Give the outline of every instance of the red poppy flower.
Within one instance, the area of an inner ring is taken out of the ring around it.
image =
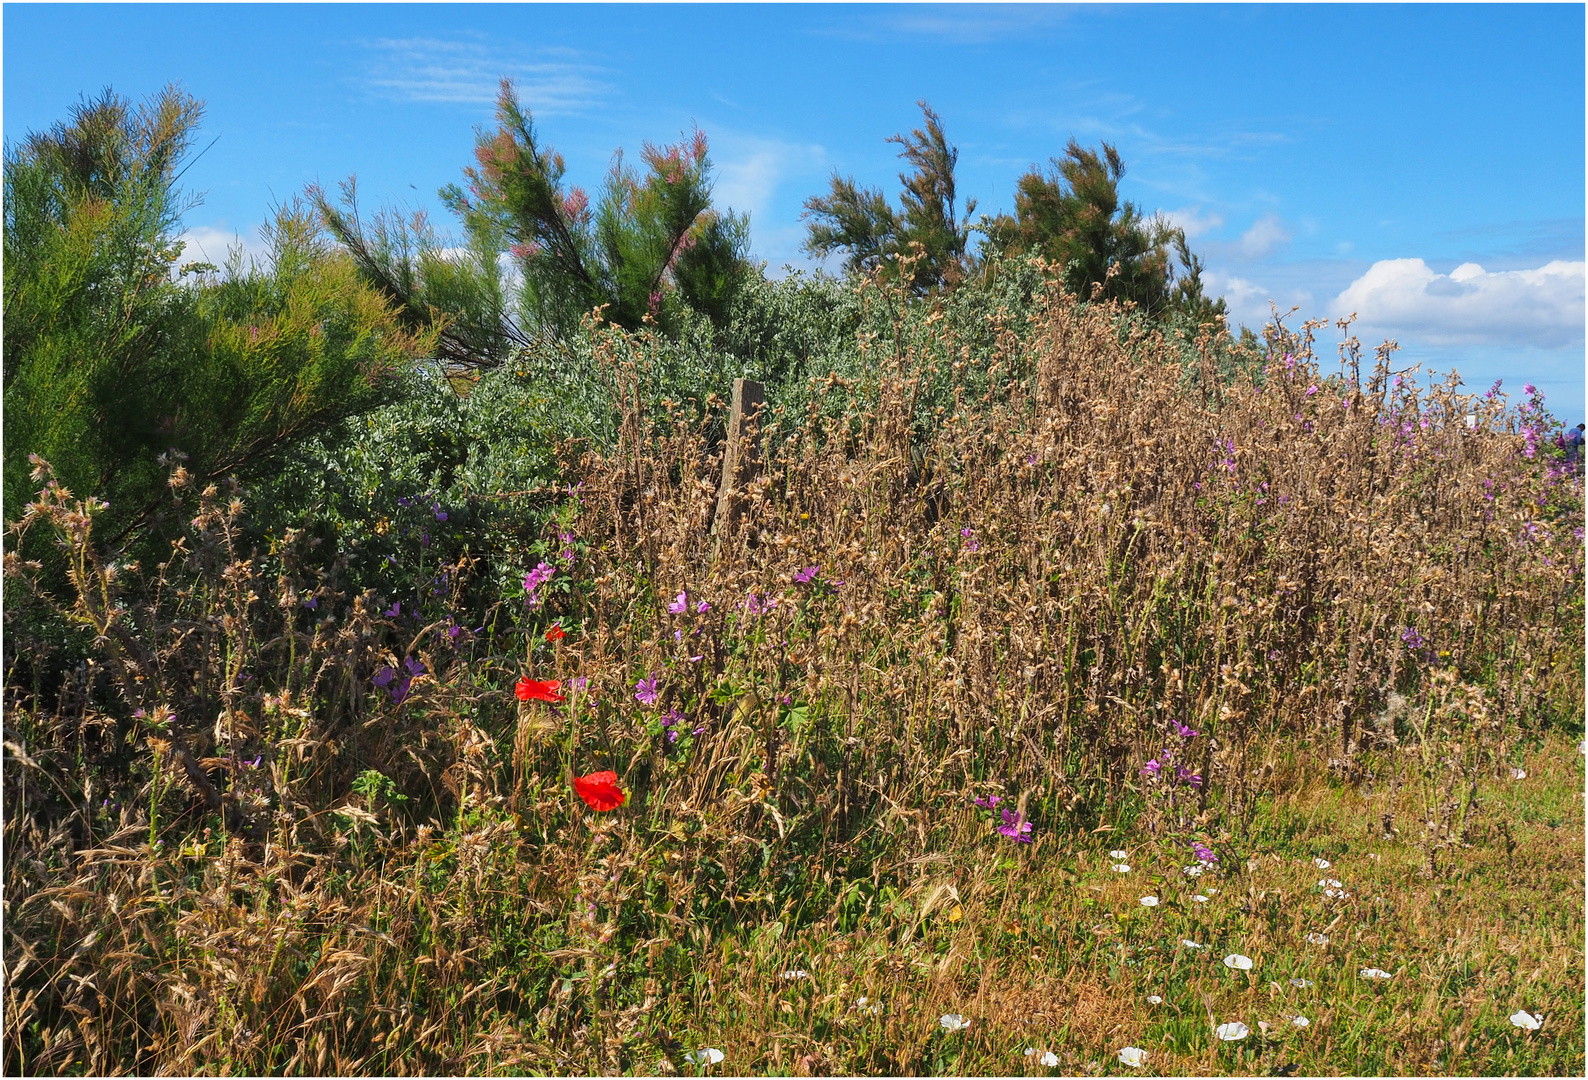
[[[564,696],[559,692],[561,684],[559,681],[536,681],[524,678],[518,681],[515,691],[517,698],[522,701],[537,700],[552,703],[558,703],[564,701]]]
[[[626,799],[626,795],[617,785],[617,775],[611,771],[601,771],[582,777],[573,777],[572,782],[575,791],[592,810],[600,812],[618,808]]]
[[[556,641],[566,637],[566,631],[558,624],[554,624],[545,634],[546,640],[551,641]]]

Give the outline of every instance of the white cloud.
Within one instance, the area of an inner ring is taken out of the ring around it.
[[[828,159],[824,148],[813,144],[805,145],[728,133],[712,139],[715,178],[712,201],[715,206],[751,213],[753,219],[769,216],[773,199],[780,185],[791,176],[819,172]]]
[[[1242,254],[1250,258],[1260,258],[1268,255],[1290,241],[1291,235],[1284,227],[1278,215],[1270,213],[1260,218],[1241,236],[1239,246]]]
[[[1182,229],[1189,240],[1219,229],[1224,225],[1224,218],[1215,211],[1204,215],[1200,206],[1165,211],[1163,215],[1175,227]]]
[[[575,112],[599,102],[612,94],[613,86],[595,76],[602,70],[572,50],[541,49],[526,58],[524,47],[479,41],[427,38],[381,39],[367,43],[374,54],[365,77],[366,84],[398,100],[474,104],[494,102],[502,76],[512,78],[521,101],[536,115]]]
[[[1335,314],[1357,313],[1361,325],[1438,345],[1529,345],[1541,348],[1580,347],[1584,339],[1585,262],[1553,261],[1537,269],[1491,272],[1474,263],[1463,264],[1447,275],[1435,273],[1421,258],[1379,260],[1334,300]]]
[[[191,262],[208,262],[221,269],[225,268],[234,249],[241,248],[244,264],[251,260],[263,263],[269,258],[269,248],[260,237],[257,227],[249,229],[246,234],[229,227],[223,221],[213,225],[194,226],[179,236],[184,245],[183,251],[177,262],[177,268]]]
[[[1236,275],[1211,270],[1203,272],[1204,292],[1210,297],[1221,297],[1226,301],[1231,328],[1244,325],[1258,331],[1270,321],[1276,310],[1282,316],[1298,306],[1303,316],[1312,308],[1313,296],[1308,290],[1291,287],[1275,287],[1258,283]]]

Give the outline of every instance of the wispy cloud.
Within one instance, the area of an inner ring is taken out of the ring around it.
[[[1535,269],[1489,272],[1476,263],[1465,263],[1446,274],[1435,273],[1420,257],[1378,261],[1333,300],[1334,314],[1357,312],[1361,325],[1437,345],[1524,345],[1548,349],[1583,346],[1584,338],[1585,292],[1585,262],[1555,260]]]
[[[955,45],[986,44],[1014,39],[1027,39],[1033,34],[1064,27],[1074,21],[1075,10],[1056,6],[987,4],[964,7],[943,6],[899,7],[877,11],[848,11],[813,31],[816,35],[865,42],[895,42],[902,38],[927,39]]]
[[[1262,216],[1240,237],[1239,246],[1240,253],[1248,258],[1262,258],[1272,253],[1290,241],[1292,235],[1284,226],[1278,215],[1270,213]]]
[[[805,144],[723,131],[719,127],[719,134],[712,138],[712,154],[716,167],[716,180],[713,193],[713,204],[760,217],[769,213],[779,186],[792,177],[818,174],[828,163],[828,154],[819,144]]]
[[[1218,230],[1224,225],[1224,218],[1216,212],[1209,212],[1204,215],[1202,206],[1193,206],[1163,212],[1165,216],[1173,226],[1183,230],[1188,240],[1193,239]]]
[[[579,51],[557,48],[532,48],[514,43],[480,38],[381,38],[365,43],[369,56],[363,82],[377,93],[402,101],[473,104],[493,102],[502,77],[512,78],[522,101],[537,114],[575,113],[600,104],[615,94],[615,86],[601,77],[606,71]]]

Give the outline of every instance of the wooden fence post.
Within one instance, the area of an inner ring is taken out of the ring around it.
[[[743,379],[734,379],[718,498],[711,525],[711,534],[719,539],[731,527],[741,510],[743,490],[754,476],[760,465],[759,436],[760,421],[765,405],[764,388],[761,383]]]

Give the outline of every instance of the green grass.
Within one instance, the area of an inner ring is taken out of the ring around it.
[[[787,935],[778,922],[685,949],[677,958],[695,977],[671,982],[650,1011],[652,1032],[667,1031],[683,1048],[720,1047],[726,1056],[715,1072],[752,1074],[909,1072],[977,1074],[1271,1074],[1276,1068],[1303,1075],[1440,1074],[1579,1075],[1583,1066],[1583,863],[1582,760],[1571,737],[1556,734],[1536,745],[1525,759],[1526,780],[1495,777],[1481,787],[1486,818],[1509,821],[1515,849],[1509,859],[1498,837],[1460,850],[1443,876],[1427,878],[1425,852],[1403,835],[1385,838],[1379,825],[1385,807],[1408,809],[1398,793],[1364,796],[1355,787],[1310,785],[1278,790],[1263,800],[1247,838],[1230,840],[1220,873],[1184,876],[1185,855],[1113,832],[1067,837],[1048,834],[1023,851],[997,836],[971,837],[843,933],[821,923]],[[623,1064],[630,1071],[694,1070],[678,1054],[646,1053],[641,1039]],[[1238,1019],[1252,1031],[1241,1043],[1220,1043],[1212,1028]],[[1520,1008],[1546,1018],[1542,1030],[1526,1033],[1507,1019]],[[1148,1051],[1147,1064],[1133,1071],[1116,1057],[1127,1044]],[[1319,878],[1340,879],[1350,896],[1342,901],[1324,897]],[[1130,873],[1114,873],[1108,851],[1117,845],[1130,852]],[[970,1027],[950,1035],[939,1023],[943,1013],[963,1014]],[[1234,952],[1253,959],[1251,972],[1229,970],[1221,960]],[[923,918],[922,905],[943,884],[953,884],[958,900],[939,892]],[[1378,983],[1358,974],[1370,966],[1393,973]],[[879,1016],[855,1005],[862,995],[883,1008]],[[1051,1071],[1037,1063],[1050,1050],[1060,1061]],[[1309,944],[1308,931],[1327,933],[1327,945]],[[809,977],[787,982],[780,974],[796,968]],[[1158,907],[1141,906],[1142,895],[1158,895]]]

